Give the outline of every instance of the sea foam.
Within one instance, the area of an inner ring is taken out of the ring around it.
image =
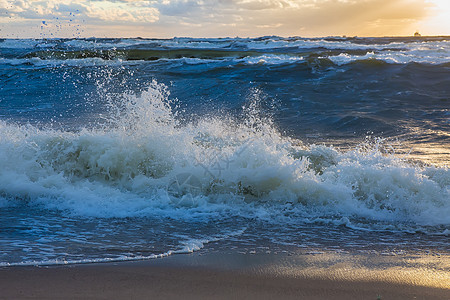
[[[322,218],[333,220],[367,220],[356,223],[361,227],[372,228],[371,222],[384,222],[388,224],[410,224],[414,230],[415,226],[430,226],[447,227],[450,223],[450,171],[445,167],[426,166],[410,162],[405,158],[383,153],[383,140],[369,141],[350,151],[344,151],[325,145],[306,145],[300,141],[280,134],[269,118],[261,114],[257,96],[244,109],[242,118],[224,117],[205,117],[189,123],[181,123],[175,111],[166,86],[153,82],[150,87],[138,94],[125,93],[119,101],[109,103],[108,123],[90,128],[68,131],[13,124],[0,121],[0,194],[3,207],[25,200],[50,209],[64,210],[74,215],[100,217],[123,217],[165,215],[175,218],[212,217],[224,212],[238,215],[278,221],[285,219],[301,221]]]

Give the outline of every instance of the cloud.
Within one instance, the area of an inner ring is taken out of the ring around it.
[[[32,20],[38,21],[56,19],[69,21],[76,15],[77,20],[82,20],[86,34],[109,36],[134,36],[159,37],[184,36],[245,36],[278,35],[288,36],[299,35],[303,36],[332,35],[395,35],[409,33],[415,30],[415,24],[429,15],[431,5],[429,0],[150,0],[146,1],[128,0],[98,0],[94,1],[82,0],[0,0],[0,20],[10,22],[11,18],[19,25],[31,24]],[[13,24],[8,27],[15,31]]]
[[[69,19],[73,18],[73,15],[83,15],[84,20],[89,21],[103,21],[126,22],[142,22],[151,23],[159,20],[159,11],[153,7],[151,1],[97,1],[47,0],[35,0],[21,1],[23,0],[10,1],[0,0],[0,11],[3,11],[10,16],[20,19]]]
[[[143,5],[143,2],[125,1],[116,2],[108,1],[99,1],[97,2],[92,2],[90,6],[86,6],[87,12],[87,16],[92,19],[97,20],[115,22],[149,23],[156,22],[159,18],[159,11],[154,7]]]
[[[193,12],[200,12],[203,14],[205,10],[211,9],[215,6],[209,4],[201,3],[200,1],[184,0],[174,0],[170,1],[164,1],[155,5],[162,15],[169,16],[180,16],[189,14]]]
[[[430,5],[428,0],[284,0],[213,0],[209,1],[177,0],[170,1],[166,0],[156,5],[161,14],[159,24],[165,24],[165,30],[177,35],[213,36],[225,34],[231,36],[240,35],[247,36],[270,35],[339,35],[343,34],[354,35],[383,35],[402,34],[416,29],[411,29],[417,21],[425,18],[428,14]],[[185,24],[180,27],[180,20]]]

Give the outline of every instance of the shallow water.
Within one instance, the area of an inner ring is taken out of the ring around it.
[[[106,39],[0,40],[0,265],[19,264],[52,264],[152,258],[202,249],[207,244],[217,249],[244,252],[341,251],[397,254],[430,252],[448,254],[450,225],[449,119],[450,83],[450,43],[447,37],[417,38],[335,38],[313,39],[265,37],[256,39],[174,39],[170,40]]]

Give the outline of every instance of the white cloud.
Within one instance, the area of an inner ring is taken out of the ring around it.
[[[300,2],[306,2],[304,1],[274,0],[242,0],[238,1],[235,1],[235,4],[239,7],[245,9],[253,10],[272,9],[298,8],[297,7],[302,3]]]
[[[0,0],[0,10],[9,16],[22,19],[52,19],[56,18],[65,19],[72,19],[74,14],[78,15],[83,14],[84,20],[95,21],[135,22],[146,22],[151,23],[157,21],[159,17],[159,11],[153,7],[151,1],[96,1],[46,0],[10,1]]]
[[[150,6],[146,6],[142,3],[130,1],[113,2],[109,1],[100,1],[96,2],[92,2],[90,6],[86,6],[87,11],[86,15],[90,18],[95,20],[96,19],[104,21],[119,22],[123,21],[126,22],[134,22],[153,23],[159,19],[159,11],[155,8]]]

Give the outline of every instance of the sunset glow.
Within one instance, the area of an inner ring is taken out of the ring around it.
[[[450,2],[446,0],[288,0],[226,0],[204,1],[182,0],[146,1],[121,0],[117,1],[108,0],[96,1],[48,0],[40,1],[33,0],[25,1],[0,0],[0,37],[7,37],[106,37],[171,37],[175,36],[214,37],[234,36],[249,37],[268,35],[293,36],[303,36],[307,37],[336,35],[359,36],[403,36],[411,35],[417,30],[423,35],[450,35]]]
[[[450,32],[450,1],[446,0],[432,0],[429,2],[433,4],[430,10],[430,16],[418,22],[418,27],[424,34],[431,35],[448,35]]]

